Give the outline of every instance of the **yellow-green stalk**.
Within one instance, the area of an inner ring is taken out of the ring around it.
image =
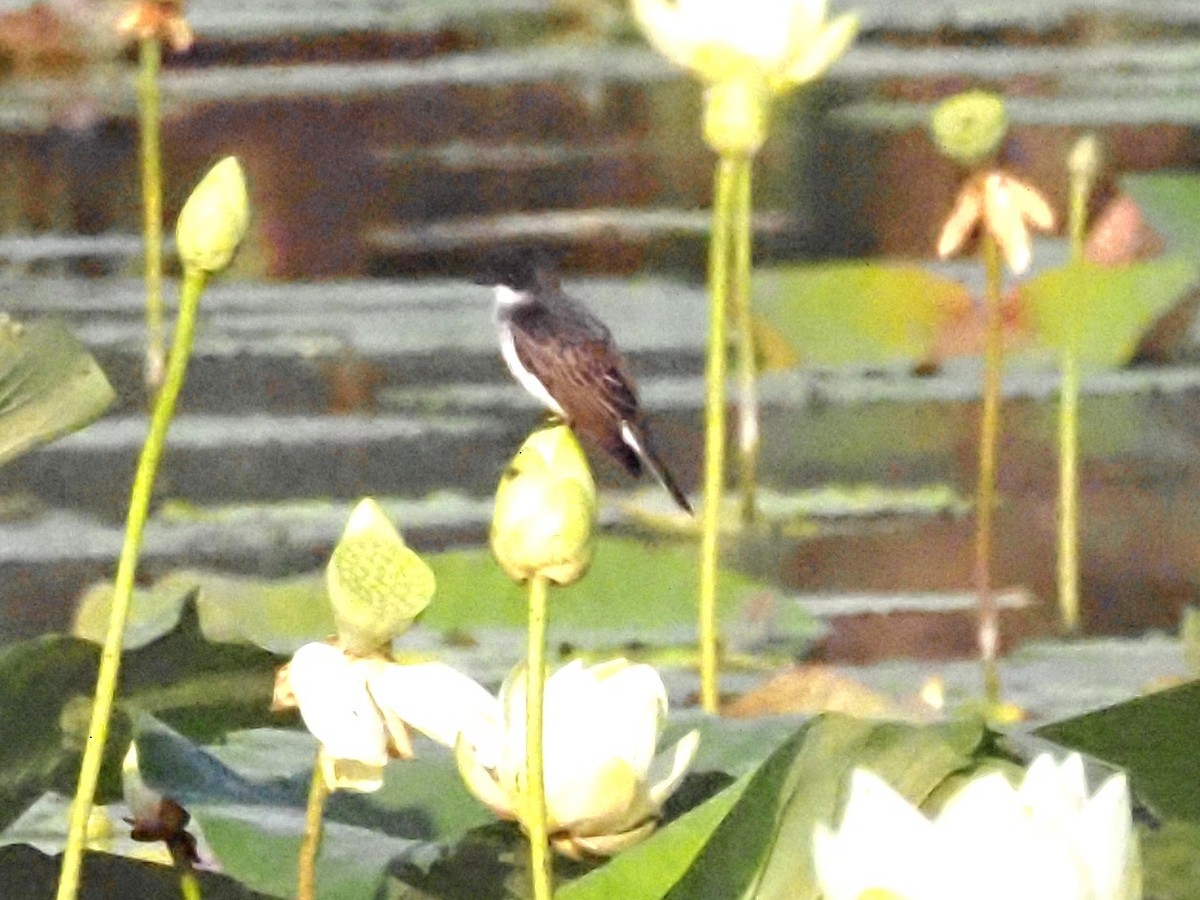
[[[144,280],[146,297],[146,341],[143,379],[151,396],[161,385],[165,368],[165,355],[162,274],[162,174],[160,134],[161,114],[159,75],[161,65],[161,43],[156,36],[139,40],[139,72],[137,86],[139,117],[141,176],[143,207]]]
[[[528,584],[528,617],[526,687],[526,774],[527,784],[525,821],[530,847],[530,874],[535,900],[550,900],[553,892],[552,861],[548,832],[544,775],[543,726],[548,579],[541,573],[533,575]]]
[[[305,828],[298,857],[297,892],[297,900],[316,900],[316,864],[320,848],[324,807],[330,792],[323,770],[320,757],[324,750],[319,750],[313,769],[306,807]]]
[[[1078,420],[1080,382],[1079,341],[1080,320],[1079,297],[1072,293],[1067,299],[1068,338],[1063,348],[1059,419],[1059,483],[1057,583],[1061,622],[1067,632],[1076,632],[1080,625],[1079,564],[1078,533],[1079,529]],[[1099,148],[1095,135],[1088,135],[1077,141],[1068,158],[1069,192],[1068,224],[1071,264],[1076,265],[1083,262],[1087,204],[1099,167]]]
[[[990,705],[1000,702],[1000,684],[998,667],[999,619],[997,603],[991,581],[992,543],[1003,362],[1003,328],[1001,304],[1001,262],[999,249],[993,237],[985,231],[981,238],[981,250],[986,278],[985,309],[985,355],[976,511],[977,518],[974,574],[978,600],[978,637],[984,676],[985,698]]]
[[[548,584],[570,584],[585,574],[593,555],[592,537],[596,511],[596,490],[591,470],[575,436],[567,426],[558,424],[533,431],[514,457],[498,485],[489,542],[500,567],[515,581],[528,584],[528,641],[526,679],[525,807],[522,820],[530,842],[530,874],[536,900],[549,900],[552,893],[552,869],[545,796],[543,747],[543,718]]]
[[[714,191],[714,212],[708,264],[709,330],[706,354],[704,495],[701,523],[699,596],[699,624],[701,705],[706,712],[715,713],[719,707],[719,639],[717,609],[717,585],[720,519],[724,485],[726,408],[726,339],[728,298],[730,291],[730,250],[739,170],[749,162],[739,157],[723,157],[718,161]]]
[[[772,99],[820,77],[845,52],[857,33],[858,16],[847,13],[827,21],[825,0],[797,0],[744,7],[734,3],[677,3],[672,0],[631,0],[635,18],[651,44],[672,62],[689,70],[705,84],[703,135],[718,157],[709,259],[710,330],[706,369],[704,506],[701,523],[699,617],[702,704],[705,710],[715,713],[718,703],[717,667],[718,647],[716,611],[717,532],[724,485],[726,319],[731,301],[737,318],[740,385],[741,516],[748,521],[754,518],[759,424],[749,281],[751,252],[750,217],[750,164],[765,141]]]
[[[132,488],[123,544],[117,567],[109,622],[101,655],[87,741],[70,818],[57,895],[58,900],[74,900],[78,893],[87,823],[92,807],[106,744],[119,672],[124,631],[131,603],[139,553],[155,479],[189,361],[199,300],[210,275],[225,269],[245,233],[248,217],[248,201],[240,167],[231,156],[215,166],[194,190],[180,215],[176,236],[184,271],[175,335],[164,381],[154,405],[148,435],[140,455]]]

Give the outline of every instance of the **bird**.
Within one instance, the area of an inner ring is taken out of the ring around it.
[[[544,407],[568,425],[579,436],[603,449],[635,477],[647,468],[683,510],[694,515],[691,504],[664,463],[658,457],[640,407],[635,381],[607,326],[578,301],[562,290],[558,267],[548,253],[536,248],[516,248],[491,257],[474,281],[494,288],[493,320],[497,330],[502,358],[518,383]]]

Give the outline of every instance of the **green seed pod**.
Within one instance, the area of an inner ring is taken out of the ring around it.
[[[974,166],[997,151],[1006,134],[1008,125],[1004,102],[998,95],[979,89],[958,94],[943,101],[935,108],[931,120],[931,132],[938,149],[946,156],[967,166]]]
[[[403,633],[429,602],[435,590],[435,577],[427,564],[405,544],[402,537],[374,500],[368,498],[361,501],[354,510],[326,568],[326,583],[341,646],[350,654],[367,655],[387,646],[393,637]]]

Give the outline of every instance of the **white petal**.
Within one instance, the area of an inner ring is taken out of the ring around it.
[[[498,816],[507,819],[514,819],[518,803],[516,797],[505,789],[497,780],[494,770],[482,763],[473,746],[461,737],[455,747],[455,755],[456,763],[465,785],[471,793]]]
[[[350,660],[339,650],[327,644],[314,643],[303,646],[294,655],[289,670],[290,683],[305,724],[330,756],[380,767],[387,761],[385,728],[382,717],[367,689],[361,660]]]
[[[651,44],[671,61],[685,68],[691,68],[694,63],[701,36],[694,16],[688,15],[684,4],[668,2],[664,0],[633,0],[632,8],[635,18]]]
[[[1122,897],[1122,886],[1127,872],[1136,853],[1136,837],[1133,833],[1130,798],[1126,776],[1122,772],[1109,777],[1083,809],[1078,820],[1076,836],[1078,849],[1097,897]]]
[[[858,896],[872,888],[889,890],[903,897],[930,899],[930,879],[938,868],[947,864],[937,851],[934,827],[930,821],[878,776],[868,770],[855,769],[851,776],[851,788],[841,825],[835,833],[820,829],[814,834],[814,852],[818,854],[821,887],[829,900]]]
[[[497,700],[485,689],[471,678],[440,662],[415,665],[382,664],[367,677],[367,687],[385,716],[394,716],[444,746],[454,747],[461,733],[482,755],[494,757],[499,725],[499,708]]]
[[[699,730],[692,730],[667,750],[655,757],[648,774],[650,800],[658,809],[676,789],[691,766],[699,747],[700,735]]]

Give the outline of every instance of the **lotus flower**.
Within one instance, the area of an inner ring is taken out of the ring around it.
[[[634,15],[651,44],[671,61],[692,71],[706,83],[704,125],[705,140],[721,154],[754,154],[765,140],[770,97],[819,77],[847,48],[857,32],[857,16],[845,14],[828,23],[825,19],[826,0],[640,0],[633,0]]]
[[[1031,261],[1030,226],[1044,232],[1055,228],[1054,214],[1045,198],[1037,189],[1004,172],[997,170],[985,172],[967,181],[959,193],[954,209],[944,225],[938,241],[937,254],[944,259],[961,249],[970,235],[980,227],[990,233],[1002,252],[1011,271],[1019,276],[1027,271]]]
[[[908,900],[1135,900],[1141,897],[1139,849],[1132,828],[1129,790],[1124,774],[1113,775],[1089,798],[1081,757],[1073,753],[1060,765],[1047,753],[1036,758],[1019,788],[1014,789],[1003,775],[994,772],[972,780],[948,801],[936,819],[930,820],[872,772],[859,769],[852,774],[850,794],[840,827],[835,831],[819,823],[813,836],[817,878],[825,900],[859,900],[864,897],[899,897]]]
[[[662,804],[680,783],[696,752],[700,735],[694,730],[657,757],[654,753],[668,702],[662,680],[652,667],[618,659],[587,667],[577,660],[556,671],[546,682],[544,714],[544,778],[549,835],[556,850],[574,858],[612,855],[650,835],[657,823]],[[523,664],[511,673],[500,689],[493,730],[462,735],[456,751],[460,771],[470,791],[501,818],[524,821],[525,673]]]
[[[472,679],[441,663],[400,665],[378,657],[364,658],[351,656],[331,644],[313,643],[301,647],[276,678],[274,709],[298,707],[306,726],[321,744],[320,763],[328,789],[373,792],[382,786],[384,768],[390,757],[409,758],[413,753],[407,727],[412,727],[445,746],[453,747],[462,733],[471,738],[491,724],[495,699]]]

